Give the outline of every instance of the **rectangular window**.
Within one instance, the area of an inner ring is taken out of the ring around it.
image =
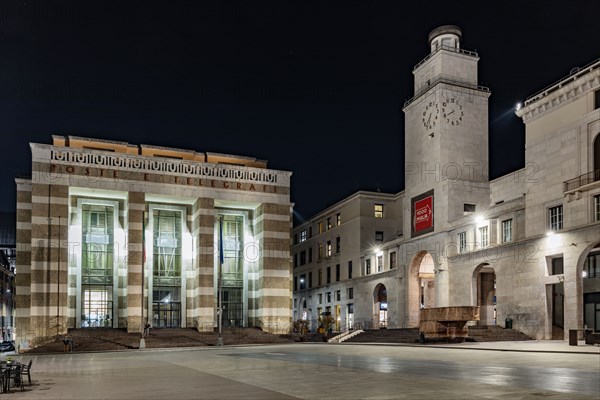
[[[486,226],[479,228],[480,240],[480,247],[483,248],[488,247],[489,245],[488,227]]]
[[[331,283],[331,267],[327,267],[326,272],[326,283],[329,284]]]
[[[348,299],[353,299],[353,288],[348,288],[348,292],[347,295]]]
[[[390,252],[390,269],[392,269],[396,268],[396,252]]]
[[[595,93],[595,108],[593,109],[599,109],[600,107],[600,90],[596,90]]]
[[[324,231],[324,223],[325,222],[321,221],[318,226],[319,230],[319,234],[323,233]]]
[[[311,263],[313,259],[313,250],[311,246],[308,250],[308,262]]]
[[[308,275],[308,288],[311,288],[312,286],[312,272],[309,272]]]
[[[341,302],[341,290],[337,290],[335,293],[335,300],[339,302],[340,300]]]
[[[318,303],[321,304],[322,304],[323,297],[322,293],[319,293],[318,296]]]
[[[594,195],[594,221],[600,221],[600,195],[596,195],[595,197]]]
[[[461,232],[459,233],[458,234],[458,251],[459,253],[463,253],[465,252],[467,247],[466,242],[466,232]]]
[[[296,267],[298,266],[298,254],[294,254],[293,262],[293,266]]]
[[[309,226],[308,233],[308,237],[311,238],[312,238],[313,234],[312,236],[312,226]]]
[[[318,245],[318,259],[321,259],[323,256],[323,245],[324,244],[320,243]]]
[[[306,251],[304,250],[300,252],[300,265],[305,265],[306,263]]]
[[[463,214],[466,215],[473,213],[476,211],[476,205],[474,204],[470,204],[464,203],[463,208]]]
[[[563,257],[552,258],[552,275],[559,275],[564,273],[563,261]]]
[[[353,272],[352,270],[353,268],[352,261],[348,261],[348,279],[352,279]]]
[[[298,234],[294,234],[294,244],[297,244],[298,242]]]
[[[549,228],[552,230],[559,230],[563,229],[563,209],[562,204],[558,206],[548,208]]]
[[[378,242],[383,242],[384,240],[384,235],[383,231],[376,231],[375,234],[375,241]]]
[[[307,240],[307,232],[308,231],[304,230],[300,232],[300,242],[303,242]]]
[[[331,292],[326,292],[326,302],[329,303],[331,302]]]
[[[321,286],[322,284],[322,269],[319,269],[318,272],[318,286]]]
[[[587,257],[584,263],[583,270],[583,278],[596,278],[600,277],[600,251],[592,251]]]
[[[302,290],[306,289],[306,281],[305,274],[302,274],[300,277],[300,290]]]
[[[336,239],[336,253],[340,253],[341,249],[341,238],[338,236]]]
[[[340,277],[341,273],[340,268],[340,264],[336,264],[336,269],[335,273],[336,277],[336,281],[340,281]]]
[[[511,242],[512,240],[512,219],[510,219],[502,221],[501,230],[502,228],[502,243]]]
[[[293,282],[294,287],[294,291],[297,291],[298,289],[297,282],[297,278],[298,277],[294,276],[293,280],[294,284]]]
[[[333,218],[329,217],[327,219],[327,230],[333,229],[332,228],[332,219]]]
[[[379,255],[378,257],[377,255],[377,270],[378,272],[382,272],[383,268],[383,255]]]
[[[377,218],[383,218],[383,211],[384,213],[383,206],[384,208],[383,204],[374,204],[374,217]]]
[[[341,215],[339,212],[336,216],[336,226],[340,226],[341,224]]]
[[[327,241],[327,255],[329,258],[332,254],[332,245],[331,241]]]
[[[365,271],[366,275],[372,274],[371,273],[371,261],[368,257],[366,260],[365,258]]]

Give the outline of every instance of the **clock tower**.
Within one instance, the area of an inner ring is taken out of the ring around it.
[[[414,97],[406,102],[403,109],[405,116],[405,208],[405,231],[415,237],[431,232],[446,230],[453,221],[475,210],[482,211],[489,206],[488,161],[488,105],[489,89],[478,85],[477,69],[478,53],[461,49],[462,32],[458,26],[446,25],[435,29],[428,35],[430,53],[414,67]]]

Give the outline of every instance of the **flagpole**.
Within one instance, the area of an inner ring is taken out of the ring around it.
[[[223,219],[221,215],[219,218],[219,259],[218,282],[218,335],[217,346],[223,346],[222,329],[222,315],[223,311],[222,302],[222,267],[224,255],[223,248],[223,236],[222,229]]]

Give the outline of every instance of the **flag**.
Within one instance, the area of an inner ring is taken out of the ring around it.
[[[223,239],[223,219],[221,216],[219,219],[219,245],[218,243],[219,249],[219,258],[220,264],[224,264],[224,258]]]

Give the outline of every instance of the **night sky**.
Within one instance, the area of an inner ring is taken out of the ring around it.
[[[358,190],[378,190],[395,193],[404,188],[404,127],[403,102],[413,95],[412,67],[429,53],[427,34],[438,25],[455,24],[463,30],[462,48],[479,52],[479,82],[490,89],[490,178],[494,178],[524,166],[524,125],[513,113],[515,103],[600,57],[599,23],[600,5],[598,1],[541,2],[527,1],[423,1],[411,7],[402,2],[318,2],[126,1],[0,1],[0,137],[2,141],[0,211],[15,211],[14,176],[30,174],[31,163],[28,142],[51,143],[51,134],[82,136],[250,156],[268,160],[271,168],[292,171],[292,197],[298,219],[307,218]]]

